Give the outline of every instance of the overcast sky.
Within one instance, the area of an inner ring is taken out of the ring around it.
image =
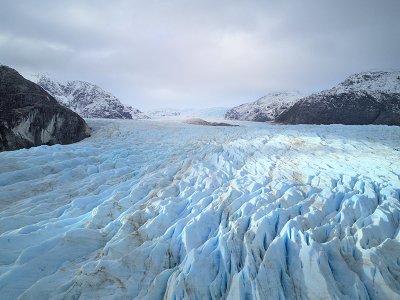
[[[297,90],[308,93],[332,87],[350,74],[370,69],[400,69],[400,1],[351,1],[347,0],[323,1],[235,1],[231,0],[195,1],[148,1],[62,1],[48,0],[32,1],[0,0],[0,62],[16,69],[22,73],[46,73],[58,80],[78,79],[95,83],[119,97],[121,101],[143,109],[163,107],[199,107],[230,106],[254,100],[268,92],[284,90]]]

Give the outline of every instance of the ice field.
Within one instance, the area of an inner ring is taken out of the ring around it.
[[[92,137],[71,145],[46,146],[0,153],[0,299],[7,299],[245,299],[400,299],[400,127],[377,126],[307,125],[290,126],[243,122],[240,127],[214,127],[184,124],[177,121],[87,120],[93,131]]]

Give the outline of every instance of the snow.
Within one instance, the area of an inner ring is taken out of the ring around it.
[[[239,127],[209,127],[184,124],[178,121],[126,120],[87,120],[94,132],[91,137],[75,144],[46,146],[0,153],[0,294],[2,299],[75,299],[79,298],[126,299],[198,299],[223,298],[233,299],[322,298],[345,299],[398,299],[400,292],[400,147],[400,128],[384,126],[301,125],[295,126],[271,125],[263,123],[241,122]]]
[[[364,93],[371,94],[379,99],[380,94],[384,93],[387,94],[400,94],[400,71],[371,71],[369,72],[365,72],[354,74],[350,76],[344,81],[338,85],[329,90],[321,92],[323,94],[338,94],[351,92]]]
[[[148,119],[149,117],[139,110],[130,106],[125,105],[120,102],[120,100],[110,93],[105,91],[95,84],[77,80],[65,82],[57,82],[47,75],[41,74],[37,74],[35,75],[27,75],[28,78],[39,85],[51,95],[61,104],[69,108],[85,118],[100,118],[123,119]]]
[[[159,108],[161,109],[157,109],[146,111],[145,113],[153,119],[166,118],[176,118],[180,117],[181,113],[182,112],[178,109],[168,108]]]
[[[253,121],[273,121],[282,113],[294,105],[298,101],[302,98],[302,94],[298,91],[292,92],[276,92],[270,93],[253,102],[243,104],[235,107],[229,110],[225,115],[226,119],[231,119]]]
[[[212,107],[208,108],[163,108],[152,110],[146,112],[147,115],[151,116],[152,119],[173,119],[202,118],[210,118],[215,120],[219,120],[223,119],[226,112],[229,109],[225,107]]]

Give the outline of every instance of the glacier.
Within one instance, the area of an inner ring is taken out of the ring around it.
[[[93,132],[92,136],[76,144],[45,146],[0,153],[0,294],[2,299],[273,299],[400,299],[400,127],[370,125],[366,126],[320,125],[276,125],[241,121],[239,127],[212,127],[184,124],[178,121],[132,120],[110,120],[92,119],[87,121]]]

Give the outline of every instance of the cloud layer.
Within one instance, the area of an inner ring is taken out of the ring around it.
[[[141,108],[170,107],[184,106],[191,107],[230,106],[252,100],[270,91],[287,90],[299,90],[307,93],[330,87],[352,73],[373,69],[400,68],[400,21],[398,17],[400,2],[396,0],[390,1],[235,1],[154,1],[56,1],[52,0],[30,1],[2,0],[0,14],[0,62],[11,66],[24,73],[46,72],[58,80],[79,79],[96,83],[117,96],[124,102]]]

